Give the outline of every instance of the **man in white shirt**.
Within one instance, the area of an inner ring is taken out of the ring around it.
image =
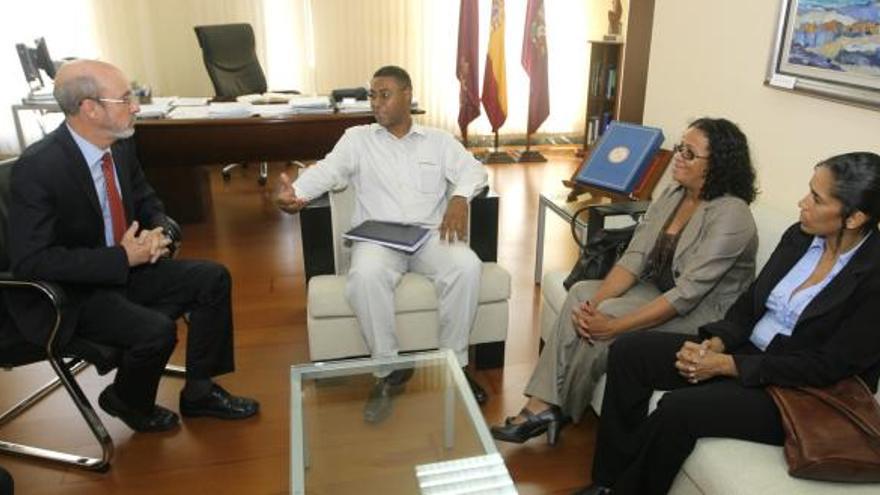
[[[333,149],[324,159],[308,169],[293,184],[286,174],[281,175],[281,187],[276,200],[281,209],[289,213],[297,213],[311,200],[330,190],[346,186],[353,187],[356,195],[352,226],[367,220],[389,221],[420,225],[433,230],[431,239],[415,253],[408,254],[369,242],[355,242],[346,288],[346,295],[373,356],[388,357],[398,354],[394,315],[394,290],[404,273],[411,271],[423,274],[433,281],[438,292],[439,346],[454,351],[462,367],[467,365],[469,336],[477,308],[482,263],[466,243],[469,200],[487,185],[487,174],[483,166],[448,133],[414,124],[410,114],[412,87],[409,75],[401,67],[387,66],[379,69],[371,79],[370,100],[377,123],[349,128]],[[412,371],[394,371],[376,382],[365,410],[365,420],[373,422],[381,421],[390,413],[391,397],[400,391]],[[469,383],[479,403],[486,402],[486,392],[468,375]]]

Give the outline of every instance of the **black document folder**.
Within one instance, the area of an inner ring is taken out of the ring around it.
[[[350,240],[372,242],[388,247],[410,253],[417,251],[429,238],[430,231],[426,228],[417,225],[371,220],[367,220],[345,233],[343,237]]]

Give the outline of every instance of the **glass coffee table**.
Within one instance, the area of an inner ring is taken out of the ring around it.
[[[410,354],[388,359],[362,359],[299,365],[291,367],[291,492],[296,495],[363,493],[404,494],[431,493],[431,473],[447,472],[470,485],[479,482],[488,487],[501,487],[496,493],[516,493],[464,376],[452,351],[445,350]],[[363,409],[375,379],[373,372],[414,367],[414,373],[403,392],[394,397],[392,415],[377,424],[367,423],[363,417]],[[459,469],[462,464],[470,469]]]

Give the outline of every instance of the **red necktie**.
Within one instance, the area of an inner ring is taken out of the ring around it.
[[[114,243],[118,244],[127,229],[127,225],[124,208],[119,192],[116,187],[115,173],[112,158],[109,151],[102,156],[102,169],[104,177],[105,186],[111,217]]]

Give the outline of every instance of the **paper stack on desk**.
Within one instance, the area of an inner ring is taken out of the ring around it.
[[[352,100],[346,99],[337,103],[337,107],[340,113],[357,113],[372,112],[369,100]]]
[[[281,104],[286,103],[295,96],[295,94],[281,93],[268,92],[260,94],[247,94],[236,97],[236,102],[260,105]]]
[[[208,105],[203,106],[179,106],[172,109],[168,116],[173,119],[201,119],[208,118]]]
[[[154,118],[164,118],[170,110],[171,108],[170,104],[166,102],[161,102],[159,103],[143,104],[139,105],[140,109],[136,115],[137,118],[147,119]]]
[[[209,98],[205,97],[173,97],[173,105],[177,107],[186,106],[203,106],[208,104]]]
[[[296,96],[290,100],[289,105],[295,114],[326,114],[333,113],[334,110],[329,97],[325,96]]]
[[[208,107],[208,116],[214,118],[235,118],[250,117],[254,112],[251,105],[237,102],[211,102]]]

